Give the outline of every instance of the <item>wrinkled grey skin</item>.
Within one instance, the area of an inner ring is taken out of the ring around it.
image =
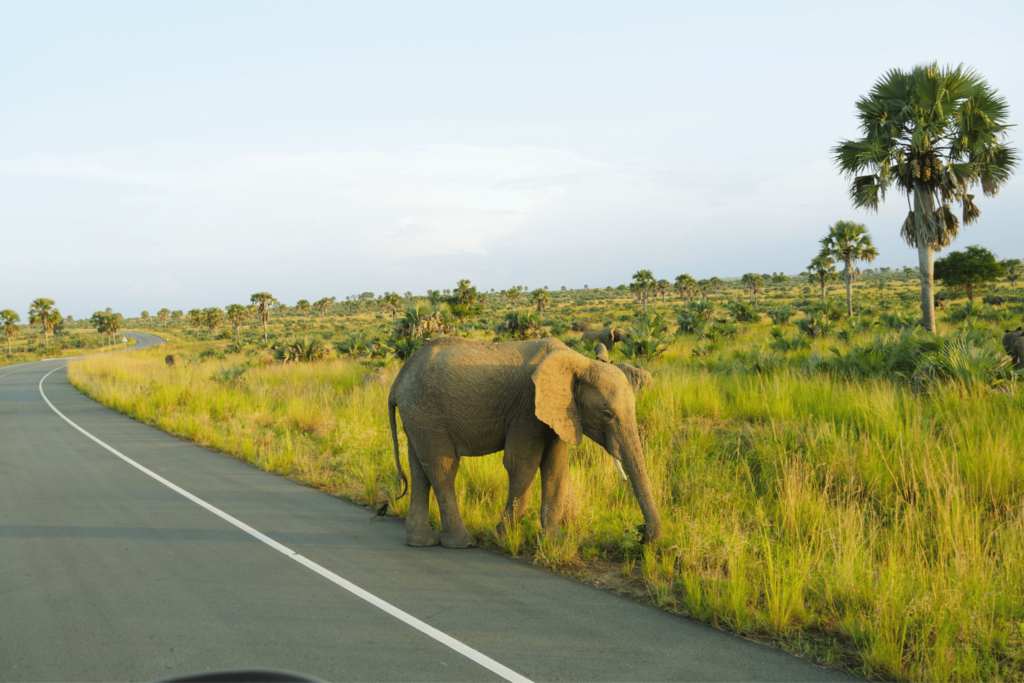
[[[607,349],[604,344],[599,343],[595,346],[594,351],[595,357],[596,359],[605,363],[610,363]]]
[[[165,357],[165,362],[167,366],[172,368],[178,366],[182,366],[186,363],[183,358],[176,354],[170,354]]]
[[[651,374],[648,370],[625,363],[617,363],[613,365],[624,373],[635,395],[653,383],[653,378]]]
[[[540,469],[542,490],[541,520],[544,530],[557,532],[571,491],[568,469],[568,442],[579,446],[585,434],[624,466],[645,519],[644,542],[654,541],[660,534],[661,522],[651,489],[636,420],[634,394],[621,371],[571,350],[557,339],[496,343],[477,342],[455,337],[444,337],[430,340],[407,361],[393,383],[387,402],[398,475],[410,492],[406,542],[411,546],[472,547],[476,543],[463,524],[454,487],[460,459],[504,451],[503,463],[509,476],[508,498],[497,532],[503,533],[506,522],[522,518],[536,474]],[[395,412],[400,412],[408,443],[410,476],[406,481],[401,464]],[[433,488],[441,517],[441,531],[438,535],[429,524],[429,494]]]
[[[1002,344],[1008,355],[1012,357],[1014,361],[1016,369],[1024,369],[1024,328],[1018,327],[1017,330],[1006,330],[1002,340]]]
[[[589,330],[584,332],[580,341],[589,340],[593,340],[602,344],[609,350],[613,349],[616,342],[621,342],[625,340],[627,335],[626,331],[621,328],[608,328],[601,330]]]
[[[571,325],[571,330],[578,332],[582,332],[587,331],[592,329],[593,325],[589,322],[574,321]]]

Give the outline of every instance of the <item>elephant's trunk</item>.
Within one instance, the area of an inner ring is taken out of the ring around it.
[[[644,453],[640,442],[639,435],[634,424],[631,434],[624,435],[623,441],[618,443],[617,453],[611,455],[620,461],[628,474],[635,496],[640,506],[645,522],[644,530],[642,536],[642,542],[646,544],[654,541],[661,535],[661,519],[655,502],[646,468]]]

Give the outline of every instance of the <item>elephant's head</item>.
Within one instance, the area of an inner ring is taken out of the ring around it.
[[[619,328],[613,328],[610,332],[612,339],[614,343],[624,342],[626,339],[628,334],[625,329]]]
[[[553,429],[562,440],[577,446],[581,443],[584,435],[605,449],[613,458],[621,463],[629,477],[636,497],[645,519],[643,542],[652,542],[660,536],[661,522],[651,489],[636,420],[634,393],[622,371],[610,365],[591,360],[571,350],[551,352],[536,368],[532,376],[535,387],[535,415]]]
[[[643,368],[638,367],[625,363],[616,363],[615,365],[626,377],[635,394],[639,394],[642,390],[653,383],[653,378],[650,372]]]

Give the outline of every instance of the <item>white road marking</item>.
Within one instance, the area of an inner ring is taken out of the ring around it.
[[[91,434],[69,419],[50,402],[43,390],[43,381],[51,374],[61,368],[56,368],[40,378],[39,391],[47,405],[61,418],[88,438],[145,474],[191,501],[218,516],[241,530],[356,596],[387,613],[508,681],[515,683],[533,683],[530,680],[461,642],[423,622],[294,551],[178,486],[131,459]]]

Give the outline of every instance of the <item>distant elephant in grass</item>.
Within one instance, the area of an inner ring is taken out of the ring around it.
[[[588,330],[583,333],[580,341],[593,340],[602,344],[609,350],[613,349],[616,342],[621,342],[625,340],[627,336],[627,332],[621,328],[608,328],[601,330]]]
[[[644,517],[643,542],[652,542],[660,536],[661,522],[649,481],[635,414],[635,397],[623,372],[571,350],[554,338],[521,342],[485,343],[453,337],[432,338],[407,361],[393,383],[387,402],[397,470],[404,487],[399,499],[410,491],[406,541],[409,546],[443,545],[450,548],[466,548],[476,545],[461,519],[454,483],[461,458],[481,456],[504,450],[503,462],[509,478],[508,498],[497,533],[504,533],[505,525],[523,517],[535,476],[540,469],[542,490],[541,523],[547,532],[558,530],[570,491],[568,444],[580,445],[584,435],[596,442],[624,467]],[[401,463],[395,411],[400,412],[408,444],[410,476],[407,481]],[[429,524],[429,493],[433,487],[441,517],[441,534],[436,534]]]
[[[994,306],[1000,306],[1006,304],[1006,298],[1001,296],[989,296],[983,298],[983,303]]]
[[[377,373],[370,373],[363,376],[361,384],[365,387],[369,385],[376,386],[385,386],[388,384],[389,380],[387,376]]]
[[[184,365],[185,363],[184,359],[180,356],[176,354],[170,354],[165,357],[165,362],[168,367],[173,368]]]
[[[592,329],[592,323],[584,321],[575,321],[571,323],[571,329],[576,332],[584,332]]]
[[[1024,328],[1019,327],[1015,330],[1006,330],[1002,340],[1002,344],[1008,355],[1012,357],[1014,361],[1016,369],[1024,369]]]

